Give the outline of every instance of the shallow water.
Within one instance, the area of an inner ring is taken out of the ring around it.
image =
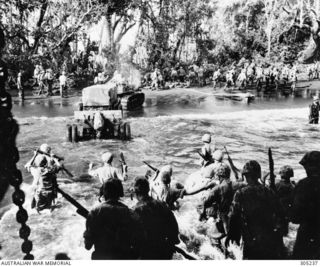
[[[135,176],[144,175],[148,168],[142,164],[142,159],[157,167],[170,163],[174,168],[174,178],[182,182],[186,180],[188,175],[199,169],[197,152],[201,146],[201,136],[206,132],[212,132],[217,148],[222,149],[225,144],[239,169],[248,159],[255,159],[260,162],[264,171],[268,171],[268,147],[272,148],[276,171],[285,163],[293,166],[297,180],[306,175],[298,162],[308,150],[319,150],[319,127],[307,124],[308,110],[307,106],[310,102],[310,92],[302,92],[300,97],[284,97],[265,95],[256,99],[252,104],[227,100],[217,100],[208,88],[200,90],[196,89],[174,90],[157,94],[148,92],[145,108],[141,111],[133,112],[126,115],[131,123],[133,140],[125,142],[114,140],[95,140],[74,144],[65,142],[65,125],[72,122],[72,105],[77,99],[64,100],[62,105],[56,99],[49,104],[15,105],[14,112],[20,125],[20,133],[18,137],[20,156],[19,169],[23,170],[23,165],[32,157],[32,150],[45,142],[51,145],[55,154],[65,156],[65,165],[76,177],[72,179],[60,173],[59,180],[60,187],[89,209],[97,203],[99,183],[86,175],[89,162],[100,164],[100,155],[108,149],[116,154],[123,150],[129,169],[129,181],[125,182],[126,195],[123,201],[130,206],[135,204],[130,200],[128,191]],[[40,216],[30,209],[31,194],[29,186],[33,178],[24,169],[23,174],[25,183],[23,187],[27,194],[26,207],[30,213],[28,222],[32,230],[30,238],[34,244],[33,253],[36,259],[52,259],[57,252],[67,252],[72,259],[89,259],[91,253],[85,250],[82,237],[86,220],[75,213],[75,208],[59,196],[57,207],[52,213],[44,211]],[[199,222],[196,205],[200,197],[186,197],[180,201],[181,209],[176,214],[185,248],[201,259],[224,259],[224,254],[216,247],[211,244],[211,237],[216,233],[212,221]],[[20,250],[21,241],[18,237],[18,225],[15,219],[16,208],[12,208],[3,215],[0,225],[0,243],[2,247],[0,255],[3,259],[21,259],[23,256]],[[286,242],[291,251],[297,226],[291,225],[291,230]],[[233,245],[230,249],[236,258],[241,258],[241,250]],[[8,203],[2,203],[2,212],[9,209]],[[114,161],[115,165],[119,165],[117,156]]]

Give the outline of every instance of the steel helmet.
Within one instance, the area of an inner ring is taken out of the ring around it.
[[[254,177],[258,179],[259,178],[261,178],[261,168],[260,164],[256,161],[255,160],[251,160],[246,163],[245,164],[242,171],[242,174],[250,174]]]
[[[223,160],[224,154],[221,150],[217,150],[212,154],[212,158],[216,161],[221,162]]]
[[[40,146],[40,150],[45,153],[50,153],[51,151],[51,147],[47,144],[45,143]]]
[[[285,177],[290,178],[294,176],[294,172],[291,166],[287,165],[283,166],[282,166],[279,171],[279,174],[281,177]]]
[[[211,135],[209,134],[204,134],[202,138],[202,142],[206,143],[210,143],[211,141]]]
[[[102,187],[103,191],[104,198],[107,199],[117,199],[124,196],[123,187],[122,183],[119,179],[115,178],[111,178],[104,182],[104,183]]]
[[[101,158],[103,162],[107,163],[111,163],[113,159],[113,154],[109,152],[106,152],[102,154]]]
[[[310,151],[312,152],[307,152],[303,157],[299,163],[306,169],[309,169],[320,170],[320,151]]]
[[[229,179],[230,177],[231,171],[230,167],[226,164],[222,163],[218,168],[216,171],[216,176],[219,180],[222,179]]]
[[[134,190],[136,194],[144,195],[148,195],[150,188],[148,180],[144,177],[143,176],[139,176],[135,178],[134,189]]]

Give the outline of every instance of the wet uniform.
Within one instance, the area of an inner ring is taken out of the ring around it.
[[[227,233],[229,217],[228,216],[230,208],[235,192],[246,185],[244,182],[235,182],[223,180],[220,185],[216,186],[210,191],[209,196],[205,199],[204,204],[204,208],[211,208],[213,212],[213,216],[216,217],[217,216],[222,223],[223,228],[216,227],[222,233]]]
[[[141,259],[162,259],[167,260],[171,259],[174,251],[174,245],[179,243],[179,239],[178,236],[179,232],[178,225],[176,219],[171,211],[163,202],[155,200],[148,196],[140,200],[133,209],[136,216],[139,220],[145,232],[145,238],[142,247],[142,252]]]
[[[178,199],[183,197],[185,193],[185,189],[179,186],[179,184],[168,186],[164,184],[158,179],[152,183],[150,191],[151,196],[155,199],[161,201],[165,202],[171,210],[177,209],[176,208],[175,204]]]
[[[290,216],[293,223],[300,224],[297,235],[296,241],[293,252],[293,259],[320,259],[320,181],[319,177],[309,177],[299,181],[297,185],[294,190],[293,197],[293,202]]]
[[[34,178],[33,186],[37,187],[36,188],[34,196],[34,200],[32,203],[32,208],[36,208],[39,211],[45,209],[51,208],[54,200],[57,198],[57,178],[56,174],[58,170],[58,167],[55,166],[51,167],[41,167],[31,168],[31,172]]]
[[[271,190],[258,183],[254,185],[248,185],[240,189],[235,193],[229,216],[230,218],[229,231],[228,235],[231,240],[234,240],[239,243],[241,235],[243,240],[243,259],[283,259],[284,255],[284,247],[282,238],[283,234],[284,218],[282,211],[276,197]]]
[[[92,254],[92,259],[97,260],[126,259],[138,259],[140,252],[140,246],[141,242],[139,241],[142,236],[138,222],[134,217],[132,213],[127,206],[116,200],[107,200],[91,210],[87,218],[86,225],[86,230],[84,234],[85,244],[86,249],[90,250],[92,246],[94,246],[94,250]]]
[[[124,175],[116,168],[109,164],[106,164],[105,166],[98,168],[95,170],[91,170],[88,172],[90,176],[95,177],[93,178],[98,178],[102,184],[106,181],[111,178],[116,178],[120,180],[124,181],[126,177],[126,174]]]
[[[289,180],[281,179],[275,183],[276,192],[283,210],[285,215],[285,219],[287,224],[287,228],[288,230],[289,216],[289,210],[291,209],[292,203],[292,196],[295,185]]]

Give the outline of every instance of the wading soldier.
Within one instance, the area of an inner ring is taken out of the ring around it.
[[[141,259],[150,259],[154,260],[158,259],[169,260],[171,259],[174,251],[174,246],[180,242],[178,237],[179,233],[178,225],[174,215],[165,203],[152,199],[149,195],[149,183],[147,179],[143,177],[137,177],[134,186],[134,191],[138,202],[134,208],[134,213],[141,224],[145,232],[145,239],[142,246],[142,250]]]
[[[243,241],[243,259],[284,259],[284,250],[283,237],[285,225],[284,216],[276,196],[271,190],[259,183],[259,178],[261,178],[261,167],[257,161],[252,160],[245,164],[242,172],[247,182],[247,186],[240,189],[235,193],[230,211],[229,230],[226,241],[226,247],[228,247],[230,241],[234,241],[239,244],[241,236]]]
[[[108,152],[105,152],[101,157],[103,163],[104,163],[103,167],[98,168],[94,170],[92,169],[93,167],[93,163],[90,163],[88,173],[91,177],[98,178],[101,183],[102,184],[111,178],[118,179],[124,182],[127,178],[127,165],[122,165],[122,172],[118,169],[112,166],[113,157],[114,157],[112,153]]]
[[[289,211],[292,205],[292,197],[293,191],[295,187],[295,183],[290,180],[294,176],[294,172],[292,168],[290,166],[286,165],[282,167],[281,166],[279,173],[281,179],[276,181],[275,185],[277,194],[279,198],[281,204],[286,216],[286,221],[288,218]]]
[[[57,196],[57,174],[61,169],[62,166],[56,158],[40,154],[35,154],[33,158],[24,166],[30,172],[34,178],[32,186],[34,190],[34,197],[32,201],[31,207],[36,209],[39,213],[40,210],[53,208],[54,201]],[[42,144],[39,149],[41,151],[47,154],[51,154],[51,148],[46,144]]]
[[[292,222],[296,224],[300,224],[297,235],[296,241],[293,252],[293,259],[320,259],[320,151],[313,151],[305,154],[303,158],[301,159],[300,164],[304,167],[307,174],[307,178],[300,180],[294,190],[293,197],[293,201],[290,216]]]
[[[318,124],[319,118],[319,112],[320,108],[319,103],[319,98],[316,96],[313,97],[313,102],[309,107],[309,123],[312,124]]]
[[[214,187],[210,192],[208,197],[204,201],[202,214],[200,216],[200,220],[206,219],[207,215],[207,209],[210,208],[214,210],[214,214],[216,218],[216,225],[217,229],[222,235],[220,238],[224,237],[228,231],[229,215],[230,208],[233,198],[235,192],[240,188],[246,185],[244,182],[232,182],[230,179],[231,170],[229,166],[223,163],[222,163],[217,170],[215,175],[218,180],[220,184]]]
[[[49,209],[53,207],[54,201],[57,196],[57,174],[61,169],[62,166],[56,158],[40,154],[35,154],[33,158],[24,166],[32,175],[34,179],[32,185],[34,192],[34,197],[31,204],[32,208],[36,208],[38,212],[44,209]],[[41,151],[47,154],[51,154],[51,148],[46,144],[42,144],[39,149]]]

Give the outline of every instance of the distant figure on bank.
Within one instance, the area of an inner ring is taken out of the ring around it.
[[[67,86],[67,81],[66,72],[64,71],[62,71],[62,73],[59,78],[60,86],[60,96],[63,97],[64,97],[66,92]]]
[[[19,99],[20,97],[23,101],[24,97],[24,92],[22,84],[22,74],[21,70],[20,70],[17,77],[17,86]]]
[[[53,92],[52,94],[53,78],[53,76],[52,69],[48,68],[46,71],[45,76],[45,80],[47,84],[48,94],[47,92],[48,96],[52,96]]]
[[[103,193],[105,201],[92,209],[89,213],[86,223],[86,229],[84,233],[84,239],[85,247],[88,251],[94,246],[94,250],[91,257],[94,260],[114,260],[137,259],[140,255],[141,242],[139,241],[143,236],[141,228],[139,227],[138,220],[134,219],[132,211],[125,205],[118,200],[124,196],[122,182],[118,179],[112,179],[107,180],[103,185]]]
[[[138,202],[133,209],[136,216],[139,220],[145,233],[145,239],[143,243],[141,259],[160,260],[171,260],[174,252],[174,246],[180,242],[178,235],[179,233],[178,224],[174,215],[164,202],[155,200],[149,196],[149,191],[150,189],[148,180],[143,177],[136,177],[134,185],[134,191]]]
[[[294,172],[293,170],[290,166],[286,165],[280,168],[279,174],[281,179],[276,181],[275,183],[276,193],[279,199],[281,205],[284,212],[286,224],[286,228],[287,228],[286,232],[288,232],[289,220],[289,214],[292,204],[292,195],[295,187],[295,183],[291,181],[291,178],[294,177]]]
[[[295,243],[293,253],[293,259],[302,260],[320,259],[320,163],[320,151],[313,151],[305,154],[300,163],[305,169],[307,176],[308,177],[300,180],[294,190],[293,196],[293,200],[290,217],[292,222],[296,224],[300,224]]]
[[[319,109],[320,111],[319,98],[316,96],[313,97],[313,102],[309,107],[309,123],[312,124],[318,124],[319,118]]]

